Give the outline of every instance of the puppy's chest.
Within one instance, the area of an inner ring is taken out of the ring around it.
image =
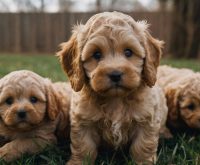
[[[113,104],[107,105],[106,106],[102,108],[102,117],[99,122],[98,125],[99,130],[102,137],[107,142],[112,145],[116,148],[125,144],[129,141],[134,131],[133,131],[135,126],[134,121],[132,114],[133,109],[132,109],[128,106],[126,106],[122,104],[115,104],[117,103]]]

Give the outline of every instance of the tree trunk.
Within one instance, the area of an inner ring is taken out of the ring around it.
[[[190,28],[187,29],[190,30],[190,35],[188,43],[187,52],[188,57],[192,58],[196,58],[199,57],[200,53],[200,22],[200,1],[198,0],[190,0],[194,2],[192,4],[191,2],[190,9],[190,18],[189,18],[191,22]]]
[[[97,13],[101,12],[101,4],[100,0],[96,0],[96,11]]]
[[[45,4],[44,0],[41,0],[41,3],[40,12],[44,12],[45,8]]]
[[[174,57],[181,58],[179,57],[188,58],[197,58],[199,54],[200,34],[199,35],[200,23],[200,0],[174,0],[173,18],[172,31],[170,50]]]

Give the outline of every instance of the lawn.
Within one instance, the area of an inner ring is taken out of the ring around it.
[[[2,77],[6,74],[10,72],[15,70],[26,69],[31,70],[45,77],[48,77],[52,79],[52,81],[66,81],[66,78],[60,66],[57,58],[53,55],[42,55],[44,56],[34,55],[22,56],[16,55],[14,56],[10,54],[0,54],[0,77]],[[168,140],[161,139],[158,151],[158,165],[170,165],[174,164],[179,165],[200,165],[200,137],[188,137],[184,135],[178,135],[172,139]],[[10,164],[13,165],[64,165],[68,158],[70,154],[69,149],[69,144],[68,143],[57,146],[50,146],[41,153],[34,155],[23,155],[22,158]],[[130,165],[134,164],[129,157],[127,153],[122,150],[117,152],[113,151],[111,152],[101,151],[98,157],[96,164],[107,165],[121,165],[126,164]],[[165,64],[177,67],[187,67],[192,69],[196,71],[200,71],[200,61],[194,60],[177,60],[165,59],[160,63]],[[7,164],[0,160],[0,165]]]

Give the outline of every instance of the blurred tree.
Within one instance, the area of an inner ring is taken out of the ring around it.
[[[138,11],[144,11],[150,9],[149,5],[148,8],[143,5],[140,1],[141,0],[122,0],[124,1],[120,0],[95,0],[95,10],[96,12],[107,11],[116,11],[114,10],[119,11],[127,12]],[[154,1],[156,0],[151,0]]]
[[[30,0],[24,0],[26,1],[22,0],[13,0],[13,2],[16,6],[18,11],[21,12],[29,11],[30,12],[36,12],[37,10],[37,8],[34,3]]]
[[[10,11],[10,7],[8,3],[5,2],[5,0],[0,0],[0,7],[1,11],[9,12]]]
[[[47,0],[46,1],[44,0],[9,0],[11,1],[0,0],[0,10],[4,12],[16,11],[17,12],[45,12],[45,8],[47,5]]]
[[[13,0],[13,2],[16,6],[17,7],[17,11],[22,12],[44,12],[45,10],[45,5],[46,7],[45,0],[36,0],[38,1],[34,0],[36,1],[30,0]]]
[[[39,0],[41,1],[40,10],[42,12],[46,11],[45,10],[45,0]]]
[[[120,0],[110,0],[110,5],[109,10],[111,11],[116,10],[121,11],[119,10],[123,11],[124,11],[124,10],[129,12],[136,11],[143,11],[147,9],[147,8],[144,7],[140,1],[141,0],[122,0],[124,1]]]
[[[101,0],[96,0],[96,12],[101,12]]]
[[[160,4],[160,9],[161,11],[165,11],[167,7],[168,0],[159,0]]]
[[[170,51],[175,57],[180,58],[178,57],[191,58],[196,58],[199,56],[200,50],[200,0],[173,0],[173,11],[172,15],[173,19],[172,26],[171,38],[170,47]],[[163,1],[167,1],[165,0],[160,0],[160,2]]]
[[[64,12],[72,10],[71,9],[71,7],[73,3],[71,0],[58,0],[59,7],[59,11]]]

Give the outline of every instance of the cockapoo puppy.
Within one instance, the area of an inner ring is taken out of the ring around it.
[[[58,53],[63,67],[69,79],[74,90],[72,98],[70,113],[71,127],[71,147],[72,155],[67,165],[79,165],[88,155],[91,159],[93,164],[97,154],[98,147],[104,142],[117,149],[130,143],[130,153],[133,159],[138,163],[153,163],[155,160],[160,130],[165,121],[167,110],[164,95],[158,87],[153,87],[156,80],[156,74],[161,54],[162,42],[155,39],[148,33],[146,22],[136,22],[130,16],[117,12],[106,12],[97,14],[90,18],[85,25],[79,25],[74,28],[73,34],[68,42],[62,44],[62,49]]]
[[[196,73],[191,70],[187,69],[181,69],[173,68],[169,66],[160,66],[158,70],[158,83],[163,89],[164,90],[167,101],[168,108],[169,110],[167,122],[167,125],[173,133],[178,133],[176,132],[184,133],[195,134],[199,132],[200,128],[200,73]]]
[[[66,129],[69,124],[68,114],[69,112],[71,91],[69,86],[63,83],[59,83],[53,84],[49,79],[43,78],[35,73],[30,71],[23,70],[12,72],[4,77],[0,79],[0,135],[6,139],[7,143],[0,147],[0,158],[8,162],[20,158],[21,155],[25,153],[33,154],[38,152],[45,148],[47,145],[56,144],[56,138],[55,134],[57,133],[64,132],[61,134],[66,134]]]

